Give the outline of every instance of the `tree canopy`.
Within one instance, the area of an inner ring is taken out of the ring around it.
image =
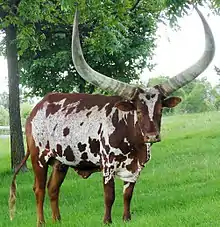
[[[87,61],[92,68],[106,75],[125,82],[129,82],[138,78],[141,71],[144,67],[152,68],[153,64],[151,60],[155,46],[155,35],[158,20],[175,23],[177,18],[188,12],[189,4],[187,1],[178,1],[170,0],[162,1],[146,0],[138,1],[126,0],[122,1],[110,0],[105,1],[95,0],[78,1],[78,8],[80,12],[80,23],[79,27],[84,54]],[[73,16],[76,7],[75,1],[69,0],[37,0],[33,1],[27,0],[20,0],[16,14],[13,13],[8,5],[8,1],[0,0],[0,16],[1,20],[0,29],[3,30],[11,23],[16,25],[18,29],[16,42],[18,46],[19,63],[21,82],[24,87],[27,87],[30,94],[42,96],[51,91],[72,92],[72,91],[87,92],[94,92],[94,87],[83,80],[76,72],[71,59],[71,37]],[[219,0],[213,1],[196,1],[202,4],[208,4],[212,9],[216,9],[219,4]],[[3,54],[4,52],[4,40],[0,45]]]

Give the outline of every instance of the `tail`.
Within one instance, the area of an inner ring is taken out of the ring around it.
[[[16,193],[16,177],[22,167],[26,162],[30,154],[29,148],[28,150],[27,148],[27,152],[25,156],[17,168],[13,176],[12,182],[10,188],[10,192],[9,199],[8,204],[9,202],[9,212],[10,220],[13,220],[15,212]]]

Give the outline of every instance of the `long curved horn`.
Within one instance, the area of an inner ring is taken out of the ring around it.
[[[134,87],[130,85],[116,80],[99,73],[92,69],[87,63],[84,58],[79,38],[78,21],[78,13],[76,8],[73,26],[72,39],[72,59],[75,67],[80,76],[88,82],[89,82],[98,87],[104,90],[107,90],[112,92],[117,95],[121,96],[127,99],[132,99],[134,96],[136,92],[136,87]]]
[[[162,84],[158,86],[161,90],[162,93],[166,96],[167,96],[193,80],[203,72],[208,66],[212,60],[214,56],[215,50],[215,44],[212,32],[206,20],[202,14],[198,9],[196,6],[195,8],[202,21],[205,33],[205,49],[203,54],[201,58],[193,65],[187,69],[170,79]]]

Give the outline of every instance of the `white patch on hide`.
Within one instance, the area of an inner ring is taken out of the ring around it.
[[[41,160],[38,161],[39,167],[43,168],[43,166],[41,162],[39,161]]]
[[[137,113],[138,112],[134,111],[134,128],[138,120]]]
[[[65,149],[69,144],[74,153],[75,159],[73,162],[67,161],[65,156],[62,155],[62,157],[57,156],[56,159],[67,165],[74,166],[78,164],[81,160],[82,151],[81,153],[78,148],[78,143],[86,144],[86,151],[88,155],[88,160],[95,164],[99,163],[100,156],[95,157],[89,150],[89,138],[99,140],[98,130],[102,122],[103,128],[107,128],[107,135],[114,131],[115,127],[114,129],[110,118],[106,118],[105,109],[105,105],[100,111],[98,106],[94,106],[91,108],[82,110],[77,113],[75,109],[69,114],[65,117],[65,113],[66,114],[70,108],[77,106],[80,102],[73,103],[69,104],[67,109],[63,111],[62,105],[63,105],[65,99],[55,103],[58,105],[61,105],[61,108],[55,113],[49,115],[46,119],[46,112],[48,104],[49,103],[45,102],[43,108],[39,109],[32,121],[32,131],[35,142],[38,145],[40,141],[42,145],[40,148],[39,157],[41,156],[46,146],[48,140],[49,142],[51,152],[52,149],[57,150],[56,145],[61,144],[63,154]],[[65,127],[69,128],[69,134],[66,136],[63,135],[63,131]],[[45,156],[45,161],[48,161],[49,155]],[[87,116],[85,115],[90,112],[92,113]],[[82,126],[79,125],[84,122]]]
[[[130,182],[126,183],[123,187],[123,195],[125,193],[126,189],[130,186]]]
[[[126,165],[129,165],[131,163],[132,159],[130,159],[126,162],[129,164],[126,164],[124,168],[120,167],[116,170],[116,176],[118,176],[122,181],[131,182],[133,183],[136,182],[143,167],[143,166],[140,165],[138,161],[138,167],[136,171],[136,172],[133,173],[129,171],[126,169]]]

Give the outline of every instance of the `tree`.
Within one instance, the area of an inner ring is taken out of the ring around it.
[[[8,109],[9,105],[9,96],[7,92],[2,92],[0,95],[0,105],[1,105],[6,109]]]
[[[141,8],[136,8],[132,1],[127,1],[115,4],[114,1],[108,1],[101,5],[99,1],[88,1],[79,4],[80,15],[80,33],[85,56],[89,64],[96,70],[106,75],[128,83],[132,80],[138,78],[140,72],[146,65],[151,66],[150,58],[154,47],[154,36],[156,29],[156,24],[160,11],[160,4],[150,1],[152,4],[144,4]],[[45,15],[41,14],[42,19],[35,22],[32,28],[35,39],[39,41],[40,48],[36,48],[33,40],[28,38],[29,46],[34,46],[24,50],[20,59],[20,66],[22,69],[22,84],[31,89],[31,93],[35,95],[43,95],[51,91],[58,91],[69,92],[76,91],[93,93],[94,87],[84,81],[76,72],[71,59],[71,53],[70,49],[71,43],[72,22],[75,8],[74,4],[65,11],[61,11],[61,6],[57,7],[58,2],[54,1],[50,5],[50,11],[56,9],[56,13],[51,21]],[[31,21],[26,22],[31,24]]]
[[[33,107],[34,106],[29,103],[25,102],[24,102],[22,103],[21,104],[21,119],[22,125],[23,127],[25,123]]]
[[[212,10],[213,13],[220,13],[220,0],[177,0],[179,1],[173,0],[169,0],[164,2],[166,10],[165,10],[163,16],[162,14],[162,18],[164,18],[172,25],[177,25],[178,23],[178,18],[188,14],[190,6],[190,5],[194,4],[201,5],[208,7]],[[66,1],[70,1],[68,0],[63,0]]]
[[[8,110],[3,107],[4,106],[0,105],[0,126],[7,126],[9,122],[9,121],[8,118],[9,120],[9,115]]]
[[[219,78],[219,83],[214,87],[213,91],[213,95],[215,100],[214,103],[215,101],[215,106],[217,110],[220,110],[220,77]],[[220,67],[219,69],[216,65],[215,67],[215,70],[217,74],[218,75],[220,76]]]
[[[4,26],[4,30],[6,35],[6,51],[8,67],[9,91],[9,106],[10,136],[11,144],[11,167],[14,172],[24,156],[24,149],[22,131],[20,116],[19,93],[19,82],[18,65],[17,46],[16,42],[17,28],[13,21],[13,15],[17,15],[17,8],[21,0],[10,0],[4,3],[1,3],[0,8],[0,18],[5,22]],[[22,169],[24,172],[26,169],[26,165]]]
[[[144,67],[152,68],[151,56],[153,55],[155,35],[158,20],[175,24],[177,22],[177,18],[182,16],[188,12],[189,4],[187,1],[155,1],[133,0],[117,1],[113,0],[109,1],[91,0],[93,1],[79,1],[78,8],[80,12],[80,30],[82,45],[87,62],[96,70],[106,75],[128,83],[133,80],[139,78],[139,74]],[[71,0],[53,1],[46,2],[42,0],[30,2],[28,8],[35,8],[34,16],[31,16],[31,9],[28,15],[22,15],[25,22],[26,29],[24,33],[18,34],[22,39],[21,45],[22,55],[20,59],[21,75],[21,81],[23,85],[31,89],[29,94],[42,96],[51,91],[73,92],[74,91],[94,93],[94,87],[84,81],[77,73],[72,63],[70,50],[71,42],[72,21],[75,8],[75,1]],[[217,6],[218,0],[213,1],[213,7]],[[39,8],[44,8],[40,15],[38,15]],[[202,4],[206,4],[206,1],[196,1]]]
[[[203,112],[207,111],[214,110],[214,107],[211,92],[212,94],[212,88],[209,82],[205,79],[198,80],[198,79],[194,82],[194,86],[190,93],[187,94],[184,104],[185,111],[190,113],[197,112]]]

